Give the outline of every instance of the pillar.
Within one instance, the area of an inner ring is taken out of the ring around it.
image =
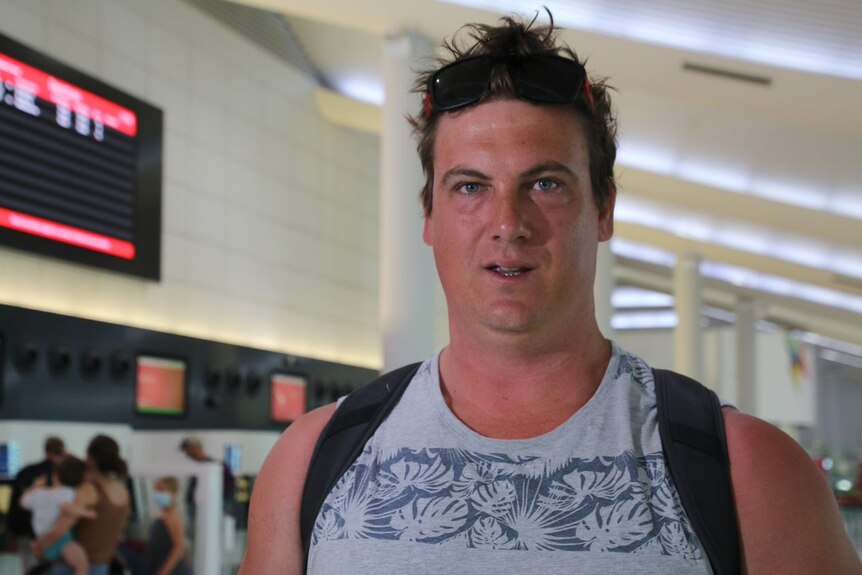
[[[688,253],[679,258],[674,272],[673,285],[675,300],[675,305],[678,321],[674,334],[674,369],[678,372],[700,381],[703,376],[703,346],[701,333],[700,316],[702,304],[702,280],[699,269],[700,257],[697,253]]]
[[[736,308],[736,378],[738,407],[743,411],[750,414],[756,414],[757,400],[756,361],[756,316],[755,301],[741,296],[737,301]]]
[[[416,114],[421,108],[421,97],[411,92],[417,59],[431,54],[431,44],[414,33],[399,30],[385,38],[382,61],[385,92],[385,101],[382,111],[381,156],[379,306],[384,372],[429,356],[434,352],[434,284],[437,280],[430,249],[422,241],[423,214],[418,197],[424,181],[414,139],[405,116]]]
[[[613,273],[614,261],[614,256],[610,246],[610,240],[598,244],[595,279],[594,284],[594,297],[595,313],[598,326],[603,335],[609,339],[614,339],[614,334],[612,326],[613,307],[612,302],[612,296],[615,285]]]

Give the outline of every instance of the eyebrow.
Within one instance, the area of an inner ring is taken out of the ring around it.
[[[519,174],[523,178],[531,178],[546,173],[553,173],[555,172],[562,173],[572,178],[577,179],[577,175],[566,165],[556,161],[551,161],[535,166]]]
[[[446,183],[450,180],[459,177],[467,177],[487,181],[491,179],[489,176],[477,170],[463,167],[456,167],[446,172],[442,179],[442,183]]]
[[[548,173],[562,173],[577,180],[577,175],[566,165],[556,161],[550,161],[530,168],[519,174],[520,178],[525,179]],[[464,177],[473,178],[478,180],[489,181],[491,177],[478,170],[464,167],[455,167],[445,173],[442,179],[442,183],[446,183],[450,180],[459,177]]]

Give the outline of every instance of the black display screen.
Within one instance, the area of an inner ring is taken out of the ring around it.
[[[0,244],[157,280],[160,274],[162,111],[0,34]]]

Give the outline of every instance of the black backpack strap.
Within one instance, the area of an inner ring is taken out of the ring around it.
[[[738,524],[732,488],[723,416],[720,403],[715,393],[694,380],[671,371],[653,369],[657,402],[659,428],[665,459],[685,510],[697,535],[704,547],[715,575],[739,575],[741,568],[741,556]]]
[[[395,370],[355,390],[343,400],[321,433],[310,461],[302,496],[300,516],[300,527],[304,553],[303,573],[307,568],[308,555],[314,523],[325,499],[336,483],[361,453],[365,445],[379,426],[397,403],[421,364],[415,363]]]

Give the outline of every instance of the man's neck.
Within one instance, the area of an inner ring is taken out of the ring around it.
[[[453,413],[467,425],[483,435],[501,438],[533,437],[550,431],[569,418],[590,399],[601,382],[611,356],[611,345],[596,328],[579,338],[575,333],[570,339],[557,339],[557,345],[536,346],[535,341],[501,338],[490,345],[476,338],[462,338],[453,333],[452,343],[442,353],[440,361],[441,388],[446,401]]]

